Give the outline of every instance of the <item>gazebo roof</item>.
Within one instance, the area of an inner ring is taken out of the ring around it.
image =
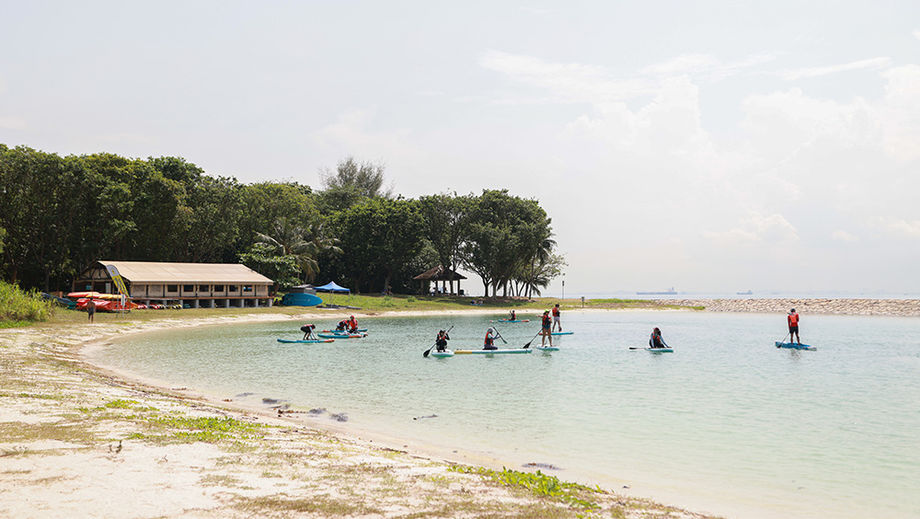
[[[439,265],[425,272],[414,277],[413,280],[430,281],[449,281],[467,279],[466,277],[450,269],[445,268],[441,265]]]

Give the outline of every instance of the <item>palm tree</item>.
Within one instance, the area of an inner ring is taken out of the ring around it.
[[[283,256],[291,255],[296,257],[298,264],[307,280],[312,280],[320,270],[316,259],[322,252],[329,251],[337,254],[343,252],[338,246],[338,240],[324,236],[322,222],[316,221],[305,227],[287,217],[279,217],[272,226],[271,234],[256,233],[257,243],[262,243],[267,245]]]

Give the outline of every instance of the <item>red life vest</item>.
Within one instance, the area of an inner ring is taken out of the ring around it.
[[[544,315],[542,318],[542,325],[545,327],[547,327],[551,325],[551,320],[549,316],[550,315]]]
[[[797,313],[794,313],[789,315],[787,319],[789,324],[789,326],[798,326],[799,316]]]
[[[552,311],[552,315],[558,317],[560,314],[560,312],[558,308],[557,307],[553,307]]]
[[[488,346],[492,346],[494,341],[494,339],[487,331],[487,333],[484,340],[484,344]]]

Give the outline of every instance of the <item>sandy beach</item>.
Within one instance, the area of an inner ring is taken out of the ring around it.
[[[477,467],[455,464],[464,458],[433,457],[412,445],[394,445],[307,424],[303,414],[240,408],[232,402],[209,401],[186,388],[159,387],[112,373],[86,363],[79,352],[84,348],[104,347],[108,340],[168,328],[290,319],[294,322],[327,314],[295,316],[262,314],[251,316],[186,319],[172,317],[152,321],[52,327],[47,325],[0,330],[0,516],[21,518],[42,517],[493,517],[710,517],[633,497],[612,490],[560,483],[541,493],[527,487],[545,485],[546,480],[529,481],[516,473],[502,477],[501,466]],[[471,308],[460,313],[496,313]]]

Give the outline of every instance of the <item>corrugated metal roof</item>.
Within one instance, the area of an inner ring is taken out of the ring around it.
[[[119,261],[99,260],[102,265],[114,265],[122,277],[133,283],[233,283],[239,284],[246,283],[274,283],[270,279],[241,264],[203,263],[152,262]]]

